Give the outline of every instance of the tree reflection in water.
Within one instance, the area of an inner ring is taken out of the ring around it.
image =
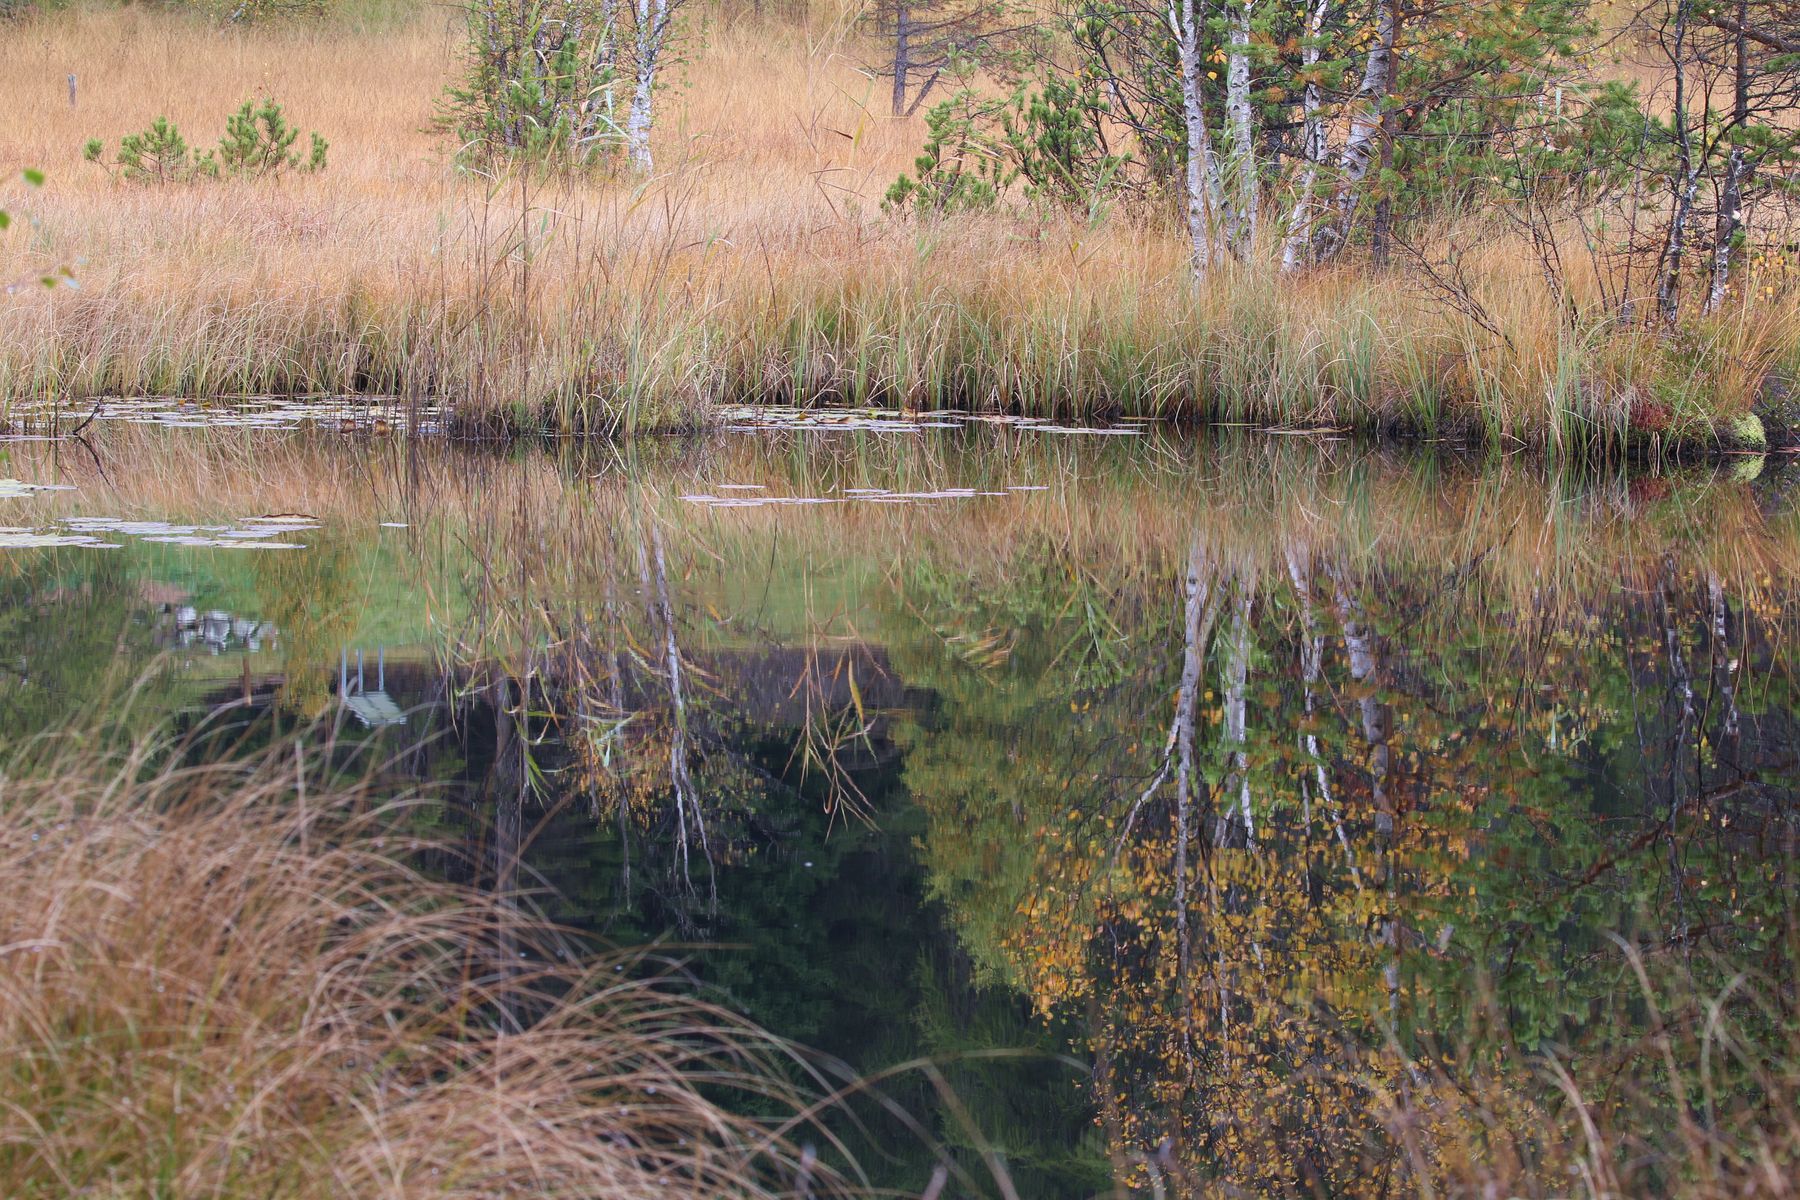
[[[1114,1181],[1155,1194],[1367,1195],[1492,1187],[1502,1194],[1638,1194],[1683,1185],[1730,1191],[1794,1150],[1795,649],[1800,532],[1778,489],[1720,477],[1559,479],[1516,467],[1397,461],[1363,448],[1182,443],[1049,449],[1009,434],[832,449],[799,436],[675,447],[666,462],[412,454],[383,503],[410,505],[406,536],[358,543],[371,496],[312,497],[324,525],[307,551],[239,568],[128,547],[104,562],[64,549],[9,558],[0,704],[11,731],[47,728],[136,679],[131,724],[177,711],[206,753],[234,753],[335,714],[334,762],[440,788],[434,817],[468,848],[435,864],[624,945],[671,938],[705,989],[821,1054],[817,1086],[875,1074],[889,1103],[859,1100],[844,1131],[877,1180],[916,1194],[939,1166],[972,1195],[1003,1172],[1022,1196],[1092,1196]],[[279,650],[230,664],[157,655],[158,605],[213,606],[281,629]],[[347,645],[385,645],[385,683],[407,726],[363,733],[343,720],[332,681]],[[751,482],[830,504],[703,509],[674,500],[698,477]],[[296,444],[264,464],[270,478],[302,491],[334,453]],[[973,491],[943,504],[857,504],[860,487],[929,490],[950,481]]]

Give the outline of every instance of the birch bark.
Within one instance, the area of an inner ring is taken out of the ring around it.
[[[1383,115],[1392,86],[1398,25],[1397,0],[1389,0],[1380,6],[1375,40],[1370,49],[1355,100],[1355,114],[1339,160],[1335,215],[1319,227],[1314,239],[1314,255],[1319,262],[1328,261],[1340,251],[1348,239],[1351,222],[1361,198],[1361,186],[1379,153]]]
[[[1303,164],[1297,184],[1295,202],[1288,219],[1288,229],[1283,253],[1282,270],[1287,273],[1298,269],[1307,258],[1312,232],[1314,197],[1319,167],[1325,156],[1325,126],[1323,118],[1323,90],[1316,73],[1321,54],[1320,39],[1330,0],[1319,0],[1308,18],[1306,42],[1303,52],[1302,132],[1301,147]]]
[[[1180,0],[1179,7],[1170,9],[1170,24],[1177,41],[1180,65],[1187,157],[1184,179],[1187,223],[1191,246],[1193,272],[1198,279],[1219,259],[1218,224],[1225,204],[1217,154],[1206,122],[1203,99],[1204,70],[1200,52],[1203,20],[1194,0]]]
[[[634,170],[647,174],[653,170],[654,164],[649,138],[653,122],[653,93],[659,61],[665,48],[670,21],[670,0],[635,0],[636,31],[635,48],[635,86],[626,126],[627,148]]]
[[[1230,229],[1231,251],[1241,257],[1249,253],[1254,245],[1260,199],[1253,126],[1253,109],[1250,93],[1251,0],[1231,0],[1228,10],[1231,45],[1227,60],[1227,110],[1231,135],[1229,152],[1231,177],[1234,183]]]

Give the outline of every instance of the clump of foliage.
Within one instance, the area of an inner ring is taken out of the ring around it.
[[[291,169],[304,173],[314,173],[325,169],[328,142],[316,131],[310,132],[310,151],[304,157],[293,149],[300,130],[288,124],[278,103],[266,98],[259,108],[248,101],[227,119],[226,133],[219,143],[218,158],[222,172],[231,175],[263,177]]]
[[[1028,99],[1018,98],[1001,115],[1007,144],[1030,199],[1037,202],[1090,211],[1106,196],[1132,156],[1110,152],[1103,135],[1104,123],[1109,107],[1090,76],[1071,81],[1046,78],[1039,92]]]
[[[34,282],[46,287],[55,287],[59,285],[75,286],[74,275],[67,266],[60,266],[50,273],[37,275]],[[29,187],[35,188],[43,186],[45,176],[41,171],[27,167],[20,174],[21,179]],[[24,285],[24,281],[14,281],[0,280],[0,296],[11,294]],[[0,208],[0,233],[10,229],[13,219],[12,215],[6,208]]]
[[[36,187],[42,186],[45,177],[42,172],[32,169],[27,169],[22,173],[22,177],[29,186]],[[0,232],[9,229],[12,219],[7,210],[0,208]]]
[[[226,131],[215,150],[192,149],[175,123],[160,115],[145,130],[122,137],[111,167],[104,160],[105,144],[100,138],[89,139],[84,148],[84,158],[133,182],[164,184],[227,177],[261,179],[288,172],[317,173],[326,167],[329,142],[315,131],[310,133],[310,150],[304,154],[294,149],[300,130],[288,123],[279,102],[265,98],[260,105],[248,100],[227,119]]]
[[[927,138],[921,155],[915,160],[913,176],[902,174],[885,194],[883,209],[890,212],[912,210],[922,215],[975,211],[992,207],[1018,173],[1009,160],[1000,122],[1010,100],[981,99],[972,89],[962,88],[927,113]]]
[[[494,20],[488,9],[472,13],[470,62],[463,82],[447,90],[443,122],[453,130],[466,156],[484,160],[516,156],[539,162],[557,159],[585,164],[598,161],[621,144],[621,131],[615,121],[616,48],[611,20],[597,12],[593,21],[553,20],[546,7],[531,0],[521,0],[514,21]]]
[[[120,175],[128,180],[162,184],[186,181],[197,177],[218,175],[217,164],[211,152],[193,152],[178,128],[169,118],[159,116],[145,130],[122,137],[114,162]],[[84,145],[84,159],[104,167],[105,144],[100,138],[92,138]]]
[[[927,113],[927,140],[911,175],[901,175],[885,194],[884,210],[940,214],[991,208],[1007,189],[1022,179],[1025,196],[1034,203],[1092,211],[1107,194],[1130,155],[1110,153],[1101,132],[1107,107],[1094,88],[1049,77],[1037,93],[1027,96],[1023,87],[1002,98],[982,98],[966,86]]]

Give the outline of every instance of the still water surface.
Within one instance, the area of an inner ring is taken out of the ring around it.
[[[1020,1196],[1086,1196],[1170,1179],[1225,1180],[1248,1193],[1375,1194],[1406,1157],[1380,1116],[1396,1094],[1469,1081],[1486,1064],[1622,1054],[1646,1028],[1633,956],[1699,990],[1747,970],[1785,973],[1794,934],[1798,515],[1791,472],[1755,459],[1672,474],[1557,474],[1527,462],[1396,454],[1346,441],[971,422],[753,419],[705,439],[625,447],[491,447],[313,429],[306,422],[102,422],[86,442],[13,444],[0,471],[0,726],[10,741],[102,715],[121,735],[171,722],[217,754],[308,738],[396,791],[429,787],[432,831],[463,848],[435,867],[540,903],[561,921],[623,946],[662,941],[712,996],[817,1052],[824,1084],[876,1076],[881,1094],[842,1124],[873,1181],[916,1194],[947,1154],[970,1193],[989,1189],[996,1160]],[[1509,1106],[1553,1126],[1557,1089],[1540,1072],[1491,1067]]]

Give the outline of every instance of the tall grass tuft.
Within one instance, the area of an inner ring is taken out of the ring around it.
[[[148,744],[103,764],[91,754],[30,752],[0,768],[0,854],[11,896],[0,912],[0,1187],[6,1197],[127,1196],[361,1197],[766,1196],[789,1174],[761,1124],[729,1113],[719,1097],[750,1092],[763,1110],[794,1108],[773,1041],[624,962],[590,963],[518,902],[431,880],[411,866],[423,844],[405,836],[406,804],[376,804],[360,789],[310,789],[292,745],[235,766],[180,767]]]

